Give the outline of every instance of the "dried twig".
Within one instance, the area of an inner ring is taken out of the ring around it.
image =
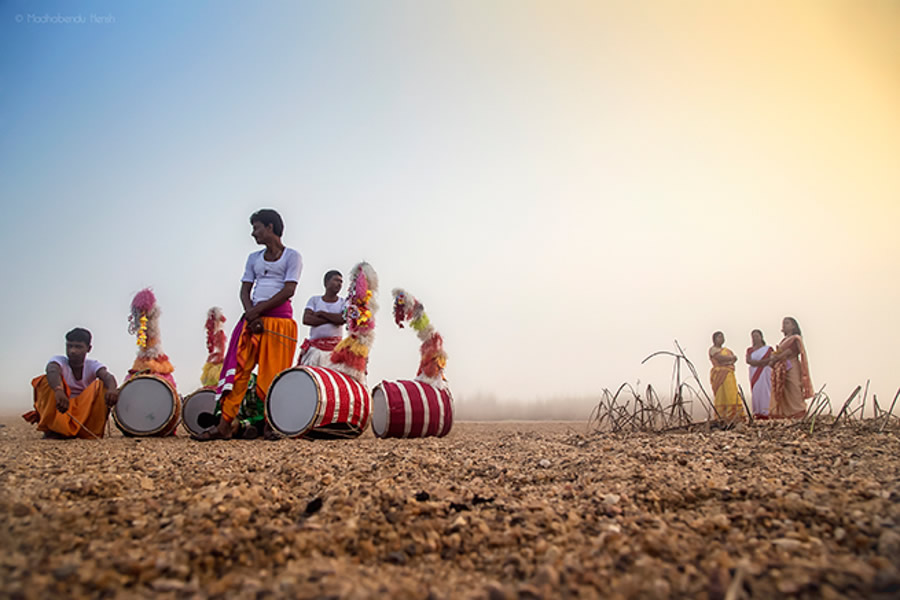
[[[738,391],[742,401],[744,407],[749,419],[749,423],[752,425],[755,420],[753,415],[748,405],[744,394],[741,386],[738,384]]]
[[[900,390],[899,388],[892,402],[890,408],[888,412],[885,416],[885,419],[880,429],[880,432],[883,432],[891,418],[895,404],[897,403],[898,397],[900,397]]]
[[[862,401],[862,410],[860,416],[860,420],[864,419],[865,408],[870,381],[868,378],[865,386],[865,390]]]
[[[847,400],[842,407],[833,424],[832,423],[832,427],[836,426],[839,421],[846,411],[848,407],[855,397],[858,395],[862,388],[862,386],[857,386],[853,392]]]

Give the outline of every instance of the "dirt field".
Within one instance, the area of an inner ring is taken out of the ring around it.
[[[185,439],[125,439],[117,433],[104,441],[46,441],[22,421],[6,418],[0,432],[0,595],[5,597],[332,598],[568,598],[623,597],[770,598],[774,596],[892,598],[900,596],[900,446],[897,433],[817,432],[812,437],[771,423],[741,431],[620,436],[587,436],[583,424],[535,423],[460,423],[446,439],[378,440],[368,434],[358,441],[240,441],[199,444]]]

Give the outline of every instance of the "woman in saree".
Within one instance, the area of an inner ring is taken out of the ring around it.
[[[752,400],[752,410],[755,418],[765,419],[769,417],[769,412],[771,391],[772,369],[769,365],[769,359],[775,350],[766,344],[762,332],[756,329],[751,332],[751,347],[747,348],[746,357],[746,362],[750,365],[749,370]]]
[[[718,418],[723,420],[730,421],[743,417],[743,407],[738,392],[735,374],[735,365],[737,358],[733,352],[724,346],[725,336],[720,330],[713,334],[713,345],[709,350],[709,355],[712,365],[710,376],[714,397],[715,410]]]
[[[799,418],[804,416],[806,411],[805,399],[811,398],[814,394],[809,371],[808,359],[803,342],[801,331],[797,322],[793,317],[783,318],[782,331],[785,336],[769,359],[769,363],[773,368],[771,406],[770,413],[773,418]]]

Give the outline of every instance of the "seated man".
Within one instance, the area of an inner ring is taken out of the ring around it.
[[[240,296],[245,312],[233,330],[224,361],[217,396],[221,407],[222,417],[216,428],[191,437],[199,441],[231,438],[236,429],[235,421],[248,388],[253,370],[258,365],[256,388],[258,399],[264,401],[274,377],[292,365],[297,341],[297,325],[294,320],[291,302],[302,270],[302,259],[300,253],[281,242],[284,225],[281,217],[275,210],[263,209],[250,216],[251,234],[256,243],[266,248],[249,255],[241,285]]]
[[[298,364],[306,366],[329,366],[331,353],[342,339],[342,328],[345,321],[343,314],[347,299],[337,297],[342,285],[342,274],[336,270],[329,270],[324,277],[325,294],[321,296],[314,296],[309,299],[303,315],[303,324],[311,327],[309,336],[302,344]]]
[[[76,437],[86,438],[103,437],[110,407],[116,404],[118,394],[116,379],[101,362],[85,357],[91,349],[92,335],[87,329],[75,328],[66,334],[66,356],[53,356],[46,366],[46,374],[33,379],[32,384],[34,391],[34,410],[22,416],[29,422],[38,425],[38,430],[45,432],[44,438],[64,439]]]

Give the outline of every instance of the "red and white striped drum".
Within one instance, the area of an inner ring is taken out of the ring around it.
[[[127,436],[170,436],[178,426],[181,409],[181,401],[174,387],[162,377],[148,374],[141,374],[130,378],[120,386],[118,400],[112,411],[113,418],[117,427]]]
[[[270,385],[265,404],[266,419],[274,430],[288,437],[329,438],[349,438],[358,437],[368,425],[371,412],[371,400],[367,389],[354,379],[336,370],[320,367],[299,366],[282,371]]]
[[[401,381],[382,381],[372,392],[373,413],[372,418],[373,431],[378,438],[416,438],[434,436],[443,437],[450,432],[453,422],[453,402],[449,389],[440,389],[428,383],[417,381],[399,380]]]

